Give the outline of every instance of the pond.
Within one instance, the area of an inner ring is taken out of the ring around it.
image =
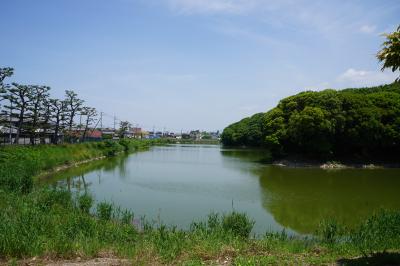
[[[133,211],[136,218],[143,217],[157,224],[161,222],[187,229],[192,221],[205,220],[207,215],[212,212],[224,213],[234,210],[245,212],[256,221],[254,233],[261,234],[267,231],[280,231],[284,229],[292,234],[313,234],[322,220],[332,218],[349,226],[353,225],[381,208],[400,210],[399,192],[400,188],[400,169],[357,169],[325,170],[317,168],[288,168],[263,164],[264,151],[258,150],[225,149],[216,145],[170,145],[166,146],[156,146],[144,151],[96,162],[55,174],[42,182],[65,188],[77,193],[89,192],[97,202],[105,201],[112,202],[116,205]]]

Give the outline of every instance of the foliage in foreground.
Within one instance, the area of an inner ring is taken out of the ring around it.
[[[382,34],[384,35],[386,39],[383,43],[382,45],[382,49],[378,52],[377,57],[379,61],[383,63],[382,67],[382,71],[387,68],[391,69],[393,73],[399,70],[400,70],[400,24],[393,33],[386,34]],[[400,81],[400,77],[398,77],[396,81]]]
[[[400,250],[400,212],[383,211],[371,217],[357,227],[349,229],[330,223],[325,223],[321,234],[312,238],[290,236],[285,233],[268,233],[257,238],[251,238],[250,231],[255,223],[244,214],[235,212],[220,215],[211,213],[205,222],[193,222],[188,232],[160,224],[156,225],[148,223],[143,219],[138,223],[131,212],[122,210],[104,202],[93,206],[89,195],[76,196],[64,190],[48,189],[40,189],[27,194],[22,194],[0,191],[0,258],[6,259],[38,256],[42,257],[47,256],[55,258],[73,258],[77,256],[87,258],[99,256],[104,251],[122,257],[132,258],[135,262],[153,263],[191,263],[195,264],[206,261],[216,261],[228,258],[235,265],[249,265],[268,262],[273,264],[301,262],[319,264],[334,262],[340,258],[351,258],[363,255],[367,258],[385,252]]]
[[[118,142],[91,143],[75,145],[2,148],[0,154],[0,261],[12,258],[47,257],[54,258],[97,257],[105,253],[133,259],[133,264],[154,264],[165,263],[195,265],[203,263],[219,263],[227,260],[234,265],[275,264],[321,264],[334,262],[341,258],[353,258],[363,255],[363,262],[373,258],[381,262],[387,259],[386,255],[381,256],[382,252],[400,252],[400,212],[383,211],[373,216],[355,228],[345,228],[332,221],[322,224],[318,237],[308,238],[289,236],[285,233],[269,233],[257,238],[251,238],[251,233],[254,223],[246,214],[235,212],[223,214],[209,214],[207,221],[193,222],[188,232],[161,224],[155,225],[135,216],[129,211],[120,209],[106,202],[97,203],[95,207],[90,194],[76,195],[64,190],[45,188],[33,189],[32,177],[42,171],[51,169],[62,164],[72,163],[100,156],[111,156],[118,152],[147,146],[155,142],[122,140]],[[392,261],[398,259],[392,253],[389,257]]]
[[[351,155],[352,159],[385,158],[397,158],[400,151],[400,83],[398,82],[389,85],[358,89],[349,89],[338,91],[330,89],[318,92],[310,91],[300,93],[281,100],[278,106],[266,113],[260,113],[233,124],[224,129],[222,136],[223,145],[240,146],[260,146],[268,148],[276,156],[294,153],[298,153],[326,159],[345,157]]]

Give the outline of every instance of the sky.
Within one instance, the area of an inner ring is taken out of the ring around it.
[[[1,0],[0,7],[0,67],[13,67],[16,73],[8,82],[14,81],[24,84],[48,85],[52,87],[52,97],[62,97],[66,89],[74,89],[86,104],[104,113],[104,125],[112,125],[114,115],[120,120],[127,120],[144,128],[179,132],[193,129],[208,130],[221,130],[231,123],[258,112],[265,112],[277,105],[280,99],[305,90],[339,89],[377,85],[393,82],[397,74],[379,71],[381,67],[375,56],[383,41],[382,33],[393,31],[400,23],[400,0],[172,0]]]

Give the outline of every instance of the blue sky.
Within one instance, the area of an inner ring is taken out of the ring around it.
[[[0,47],[0,67],[10,66],[15,68],[15,74],[11,81],[29,84],[45,84],[51,86],[54,97],[62,97],[64,89],[74,89],[85,100],[86,104],[106,113],[105,123],[111,125],[111,116],[115,114],[120,120],[128,120],[143,127],[176,131],[193,129],[216,130],[249,115],[267,110],[275,106],[281,98],[309,89],[316,90],[331,88],[361,87],[393,82],[395,74],[381,71],[375,56],[383,40],[380,33],[393,31],[400,22],[400,0],[337,0],[333,1],[289,0],[37,0],[2,0],[0,6],[0,23],[2,27]]]

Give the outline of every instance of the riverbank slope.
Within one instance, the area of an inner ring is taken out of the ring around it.
[[[202,221],[194,221],[189,230],[185,231],[141,219],[138,224],[132,212],[124,210],[106,202],[95,203],[89,194],[74,195],[67,191],[53,188],[39,188],[16,182],[11,185],[2,180],[0,188],[0,261],[7,262],[41,264],[68,261],[86,261],[95,258],[120,258],[133,264],[155,265],[159,264],[180,265],[200,265],[204,264],[235,265],[292,264],[315,265],[333,264],[339,262],[384,262],[388,263],[399,262],[400,242],[400,212],[381,212],[353,229],[345,228],[332,221],[322,223],[320,231],[313,237],[290,236],[283,232],[274,232],[254,237],[251,233],[254,223],[247,215],[235,212],[222,214],[211,214]],[[58,165],[63,165],[66,161],[73,162],[114,154],[125,149],[123,144],[109,143],[94,143],[56,147],[52,146],[38,147],[18,147],[13,151],[11,147],[1,151],[0,165],[9,180],[12,176],[18,180],[31,179],[41,171],[52,169]],[[131,147],[141,147],[152,143],[140,143],[127,145]],[[384,251],[392,252],[390,254],[376,255]],[[11,174],[13,167],[22,167]],[[52,162],[46,162],[50,157]]]

